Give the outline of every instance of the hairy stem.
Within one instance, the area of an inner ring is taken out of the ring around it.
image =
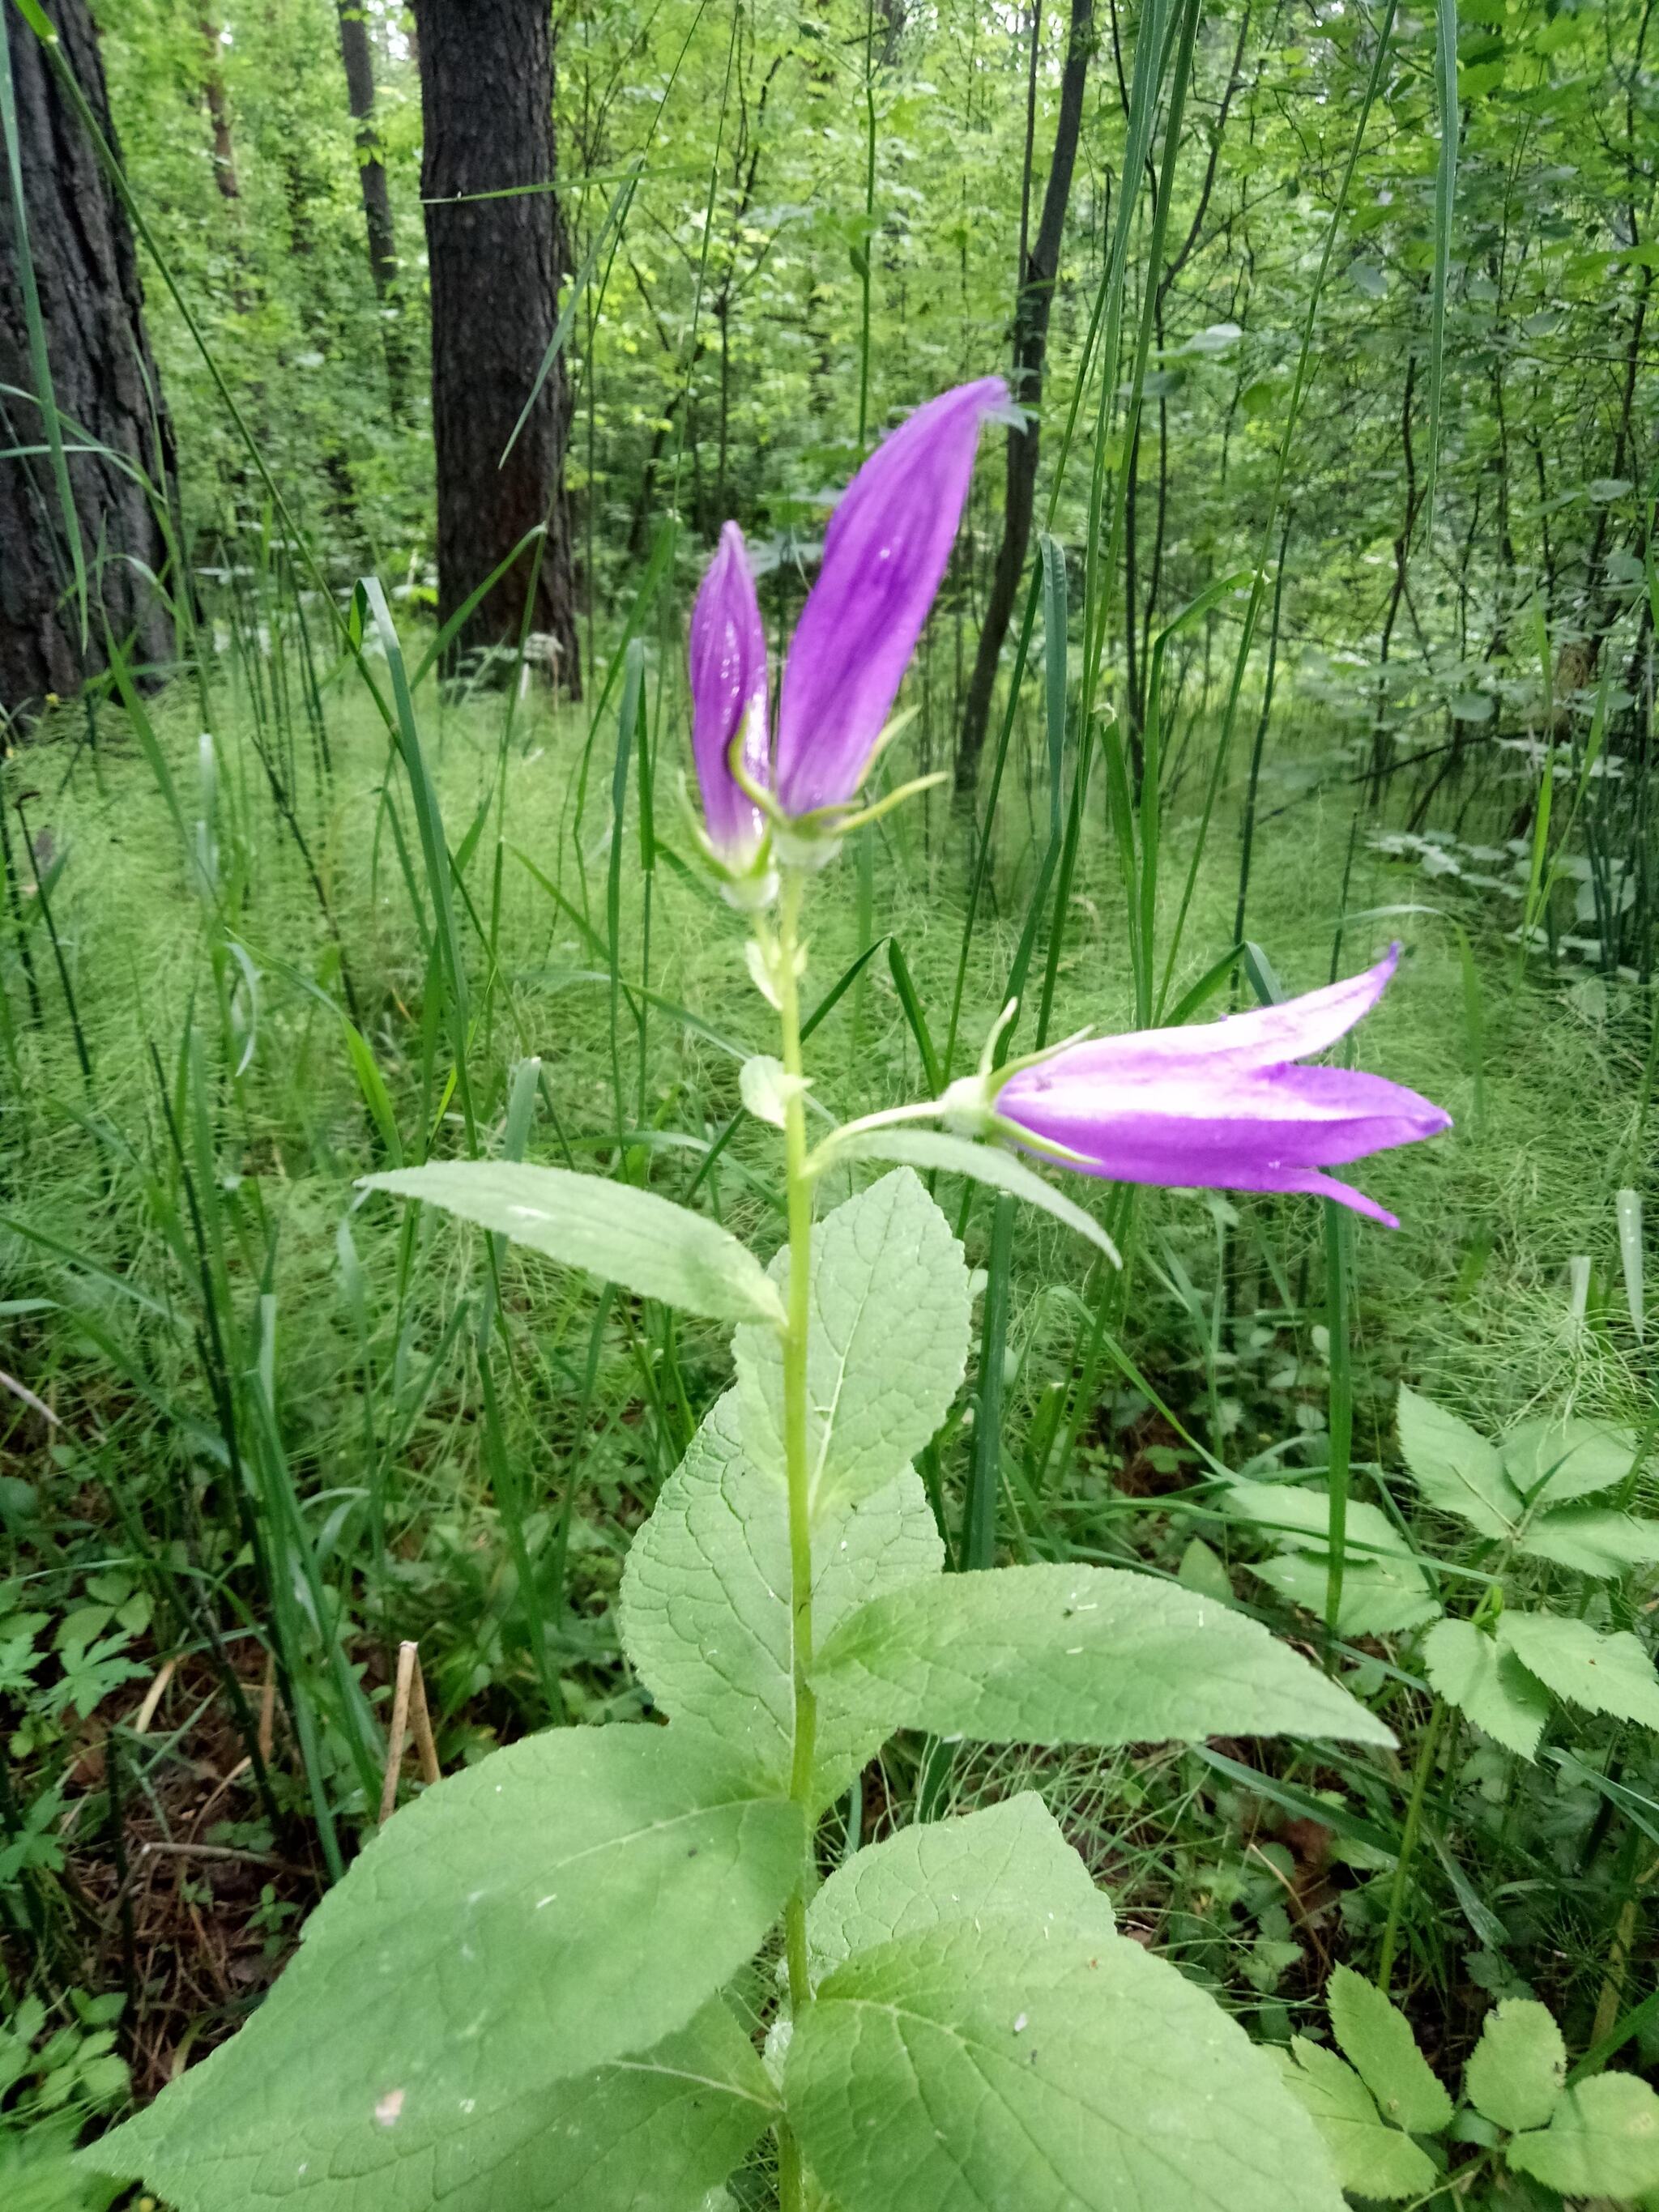
[[[797,1084],[791,1086],[785,1107],[786,1184],[790,1257],[787,1324],[783,1344],[784,1436],[789,1517],[794,1738],[790,1794],[811,1819],[817,1725],[816,1698],[810,1680],[813,1650],[807,1403],[807,1375],[812,1183],[808,1169],[805,1098]],[[801,876],[793,869],[784,873],[781,890],[776,984],[780,1006],[782,1062],[788,1076],[803,1074],[798,965]],[[786,1909],[786,1947],[792,2019],[798,2023],[810,2001],[805,1914],[811,1879],[810,1863]],[[787,2125],[779,2126],[780,2190],[782,2212],[803,2212],[805,2191],[798,2149]]]

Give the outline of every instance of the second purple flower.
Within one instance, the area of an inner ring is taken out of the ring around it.
[[[854,476],[829,522],[821,569],[803,607],[783,670],[775,757],[767,735],[768,689],[763,629],[740,530],[728,522],[693,609],[690,653],[694,754],[708,841],[719,860],[739,872],[749,867],[762,836],[761,811],[732,772],[732,745],[741,730],[743,776],[754,790],[774,793],[780,812],[793,819],[848,805],[859,792],[946,567],[970,483],[981,422],[1009,404],[1004,380],[992,376],[955,387],[920,408],[885,440]]]

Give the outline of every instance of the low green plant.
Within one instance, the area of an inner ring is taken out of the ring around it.
[[[72,2153],[88,2122],[120,2105],[129,2094],[128,2069],[116,2048],[116,2025],[125,2002],[120,1994],[91,1996],[77,1990],[70,1991],[64,2009],[73,2016],[53,2022],[39,1997],[26,1997],[0,2026],[0,2198],[10,2212],[102,2212],[120,2191],[120,2184],[77,2166]]]
[[[1327,1988],[1327,2005],[1338,2051],[1299,2036],[1278,2057],[1283,2079],[1311,2116],[1348,2194],[1364,2200],[1424,2202],[1440,2196],[1471,2208],[1553,2204],[1561,2198],[1659,2203],[1659,2098],[1649,2085],[1628,2072],[1570,2076],[1563,2034],[1547,2006],[1532,1999],[1506,1998],[1492,2008],[1464,2069],[1462,2100],[1455,2100],[1432,2071],[1404,2014],[1359,1974],[1339,1964]]]

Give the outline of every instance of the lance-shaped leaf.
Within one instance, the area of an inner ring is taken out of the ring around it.
[[[699,1719],[760,1773],[787,1789],[793,1741],[793,1647],[787,1491],[782,1472],[760,1470],[744,1449],[736,1392],[728,1392],[709,1413],[629,1552],[622,1584],[621,1614],[623,1646],[663,1711]],[[944,1553],[924,1489],[908,1467],[878,1490],[826,1515],[814,1545],[814,1632],[819,1640],[868,1598],[940,1572]],[[818,1704],[817,1754],[821,1803],[844,1789],[888,1732],[826,1692]]]
[[[1280,1735],[1392,1744],[1393,1734],[1355,1699],[1253,1620],[1214,1601],[1133,1572],[1066,1565],[1039,1565],[956,1575],[910,1587],[860,1608],[822,1648],[814,1679],[884,1722],[977,1741],[1108,1744],[1226,1735]]]
[[[1528,1761],[1533,1759],[1551,1711],[1547,1693],[1510,1651],[1468,1620],[1444,1620],[1432,1627],[1422,1647],[1425,1666],[1431,1687],[1498,1743]]]
[[[647,2051],[686,2025],[759,1946],[800,1874],[805,1827],[799,1806],[757,1796],[701,1733],[630,1726],[556,1729],[522,1741],[426,1791],[378,1834],[308,1922],[299,1952],[249,2024],[111,2140],[123,2168],[160,2181],[183,2212],[228,2212],[259,2190],[274,2196],[314,2185],[319,2212],[363,2212],[383,2203],[379,2178],[401,2166],[428,2174],[437,2145],[477,2115],[489,2117],[611,2059]],[[359,2176],[361,2192],[320,2193]]]
[[[1609,2197],[1623,2201],[1659,2190],[1659,2098],[1647,2084],[1629,2073],[1596,2075],[1563,2092],[1545,2129],[1515,2136],[1504,2151],[1509,2165],[1569,2198]]]
[[[987,1911],[861,1952],[826,1980],[792,2040],[785,2075],[785,2104],[814,2175],[846,2212],[1341,2212],[1341,2199],[1320,2138],[1266,2057],[1208,1996],[1131,1941]]]
[[[918,1170],[960,1175],[1009,1194],[1047,1213],[1093,1244],[1115,1265],[1121,1264],[1115,1245],[1098,1222],[1012,1152],[944,1132],[896,1127],[856,1133],[836,1142],[836,1156],[873,1158],[906,1164]]]
[[[1039,1796],[1029,1791],[962,1818],[914,1823],[895,1835],[855,1853],[832,1874],[808,1905],[807,1927],[810,1960],[815,1978],[831,1972],[854,1954],[953,1921],[973,1920],[988,1912],[1009,1912],[1099,1936],[1111,1936],[1115,1923],[1110,1905]]]
[[[576,2203],[586,2212],[633,2212],[647,2200],[655,2212],[703,2212],[708,2194],[733,2170],[776,2113],[776,2095],[749,2041],[723,2000],[715,1999],[681,2030],[642,2054],[503,2097],[483,2084],[478,2094],[429,2111],[423,2127],[398,2115],[380,2128],[369,2149],[337,2165],[300,2113],[287,2156],[257,2137],[199,2138],[191,2127],[188,2093],[205,2073],[194,2069],[169,2095],[169,2124],[148,2150],[143,2128],[125,2128],[88,2149],[81,2163],[132,2178],[141,2170],[179,2212],[258,2212],[278,2204],[307,2212],[546,2212]]]
[[[1335,2039],[1375,2099],[1382,2114],[1410,2133],[1436,2133],[1448,2126],[1453,2116],[1453,2102],[1419,2049],[1408,2021],[1382,1991],[1347,1966],[1338,1964],[1328,1985],[1327,2000]]]
[[[1523,1503],[1507,1474],[1497,1448],[1452,1413],[1402,1386],[1398,1400],[1398,1423],[1401,1451],[1415,1486],[1430,1504],[1459,1517],[1484,1534],[1497,1538],[1509,1537],[1521,1519]]]
[[[1534,2000],[1504,1999],[1486,2018],[1481,2034],[1465,2070],[1465,2091],[1470,2104],[1501,2128],[1515,2130],[1542,2127],[1549,2119],[1562,2091],[1568,2059],[1561,2032],[1547,2008]]]
[[[939,1428],[963,1379],[969,1337],[971,1288],[962,1250],[942,1212],[906,1167],[885,1176],[830,1213],[816,1230],[812,1249],[808,1366],[810,1480],[814,1515],[878,1489],[908,1465]],[[744,1437],[751,1455],[760,1466],[782,1466],[782,1364],[780,1340],[772,1330],[744,1327],[734,1340]],[[787,1285],[787,1249],[778,1253],[770,1270],[781,1291]]]
[[[556,1261],[677,1308],[716,1320],[781,1324],[784,1315],[775,1286],[749,1249],[716,1223],[655,1194],[616,1182],[561,1169],[511,1162],[440,1162],[366,1177],[362,1187],[418,1198]]]
[[[1557,1696],[1592,1713],[1606,1714],[1659,1729],[1659,1681],[1654,1662],[1637,1637],[1627,1631],[1602,1636],[1577,1619],[1506,1610],[1498,1619],[1498,1639],[1526,1668]]]
[[[1368,2198],[1387,2202],[1421,2196],[1435,2185],[1436,2169],[1425,2153],[1406,2134],[1383,2123],[1372,2095],[1359,2075],[1334,2051],[1296,2036],[1288,2053],[1273,2052],[1285,2083],[1309,2114],[1325,2144],[1343,2188]]]

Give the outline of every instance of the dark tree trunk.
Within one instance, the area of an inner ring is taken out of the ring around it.
[[[49,455],[0,459],[0,708],[13,716],[36,709],[47,694],[68,695],[105,665],[106,624],[132,662],[155,664],[172,656],[171,621],[143,571],[163,572],[166,538],[145,491],[120,465],[139,468],[165,500],[172,474],[171,437],[143,326],[142,290],[131,232],[42,46],[15,10],[6,9],[6,33],[15,87],[27,238],[21,238],[10,190],[0,177],[0,383],[37,396],[33,401],[0,396],[0,442],[9,447],[46,445],[46,414],[40,405],[26,308],[26,271],[33,267],[51,380],[65,446],[95,444],[110,451],[65,454],[75,529],[71,530]],[[86,0],[46,0],[64,61],[76,76],[103,133],[112,137],[101,61]],[[88,585],[84,647],[72,552],[77,532]]]
[[[532,526],[548,526],[538,566],[530,548],[484,598],[460,633],[462,648],[517,645],[532,576],[537,580],[529,628],[554,641],[559,680],[573,697],[580,694],[569,520],[563,482],[570,400],[562,361],[554,362],[504,464],[502,457],[538,374],[555,328],[562,241],[558,205],[549,186],[556,171],[549,0],[416,0],[424,135],[422,179],[432,302],[432,397],[437,483],[440,623],[446,622]],[[516,185],[543,187],[506,198],[460,200]]]
[[[998,667],[1029,545],[1039,455],[1039,416],[1049,319],[1078,143],[1093,28],[1092,0],[1072,0],[1068,37],[1051,163],[1038,228],[1023,258],[1015,306],[1012,365],[1012,395],[1031,415],[1028,428],[1008,431],[1004,528],[965,705],[956,765],[956,790],[962,799],[972,794],[987,733]]]
[[[398,270],[388,184],[374,118],[375,88],[366,13],[360,0],[337,0],[340,43],[350,112],[356,124],[356,153],[370,270],[383,318],[384,349],[391,403],[394,415],[404,413],[408,359],[395,297]]]

